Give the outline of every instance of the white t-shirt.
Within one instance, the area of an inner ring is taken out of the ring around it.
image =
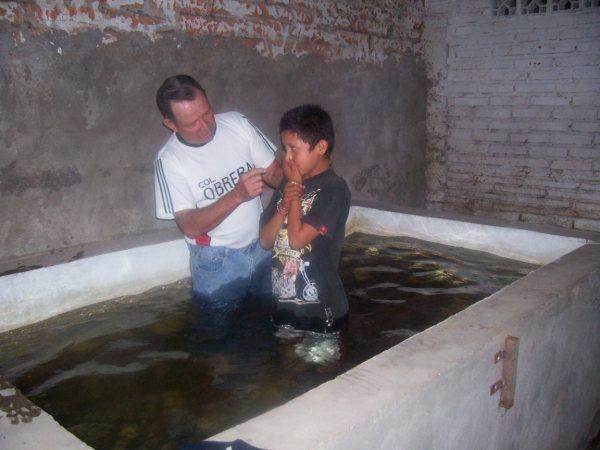
[[[155,181],[156,215],[159,219],[174,219],[174,213],[182,210],[207,207],[233,188],[238,182],[240,175],[255,167],[266,168],[274,161],[276,148],[267,138],[242,115],[236,111],[215,115],[216,131],[214,138],[209,142],[201,146],[189,146],[181,142],[174,133],[159,152],[155,161]],[[210,238],[210,245],[240,248],[247,246],[259,236],[259,220],[262,208],[259,196],[240,205],[219,225],[207,233]],[[194,240],[184,237],[188,243],[195,244]]]

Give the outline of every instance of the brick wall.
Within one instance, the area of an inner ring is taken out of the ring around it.
[[[600,7],[594,6],[569,10],[540,14],[492,16],[491,1],[483,0],[469,2],[434,0],[427,2],[425,33],[428,76],[433,83],[428,95],[428,208],[500,218],[512,221],[549,224],[572,228],[600,231]]]
[[[268,1],[218,0],[202,1],[184,0],[142,1],[137,0],[63,1],[9,1],[0,3],[0,17],[15,25],[14,39],[17,44],[25,39],[27,33],[52,29],[66,31],[70,33],[92,29],[100,29],[106,33],[105,43],[109,43],[115,38],[113,32],[133,31],[143,33],[155,39],[168,32],[185,30],[189,35],[242,38],[264,56],[276,57],[288,54],[299,56],[307,54],[318,54],[331,59],[353,59],[364,62],[382,62],[388,58],[401,56],[407,49],[418,52],[424,8],[420,0],[393,2],[382,0],[337,1],[327,0],[290,0]]]

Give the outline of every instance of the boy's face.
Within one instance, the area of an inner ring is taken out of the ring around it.
[[[281,134],[281,138],[285,153],[285,158],[286,162],[292,162],[297,168],[301,175],[302,179],[307,179],[320,173],[329,168],[329,159],[326,155],[328,143],[324,140],[319,140],[311,150],[309,143],[304,141],[294,132],[285,130]],[[287,173],[286,178],[290,178]]]

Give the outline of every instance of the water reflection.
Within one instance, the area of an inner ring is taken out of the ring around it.
[[[308,331],[297,330],[290,326],[277,326],[275,335],[278,339],[294,343],[294,349],[297,356],[303,361],[310,364],[316,364],[326,366],[331,364],[340,360],[341,356],[341,352],[342,332],[337,332],[325,334]]]

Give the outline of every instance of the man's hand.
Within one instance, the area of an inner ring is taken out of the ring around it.
[[[263,175],[263,179],[267,185],[268,185],[272,188],[277,188],[281,181],[283,176],[282,169],[280,162],[275,159],[271,164],[271,165],[267,167],[265,172]]]
[[[264,182],[262,177],[266,170],[263,168],[254,168],[241,175],[239,180],[234,189],[241,202],[246,202],[260,195],[263,190]]]
[[[224,220],[241,204],[254,198],[262,193],[264,183],[262,177],[266,169],[260,168],[255,168],[241,175],[235,187],[212,204],[206,207],[198,209],[198,208],[179,211],[175,215],[176,223],[185,235],[192,239],[210,231],[220,224]]]

